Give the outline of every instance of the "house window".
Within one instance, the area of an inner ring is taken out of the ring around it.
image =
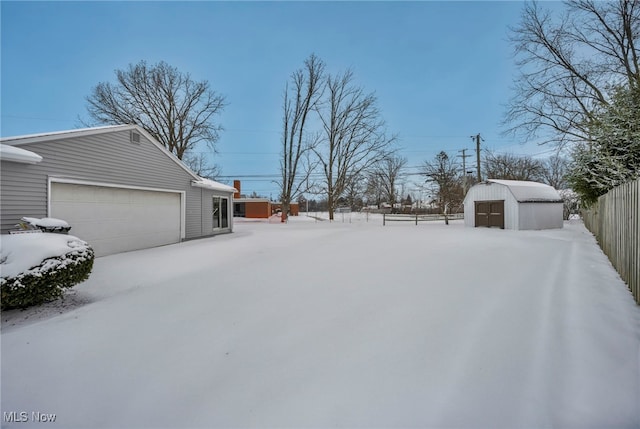
[[[228,228],[229,224],[228,213],[228,198],[220,197],[213,197],[213,229]]]
[[[234,203],[234,217],[246,217],[246,205],[243,201],[242,203]]]

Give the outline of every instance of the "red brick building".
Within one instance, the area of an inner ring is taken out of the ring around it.
[[[277,213],[281,210],[281,203],[272,202],[265,198],[245,198],[241,193],[241,182],[235,179],[233,187],[238,191],[234,194],[233,215],[235,217],[239,217],[259,219],[266,219]],[[291,203],[289,216],[299,216],[299,203]]]

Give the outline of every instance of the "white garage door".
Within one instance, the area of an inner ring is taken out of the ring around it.
[[[179,242],[181,238],[181,193],[163,192],[63,183],[51,183],[51,217],[62,219],[68,222],[72,228],[70,233],[88,242],[93,248],[97,257],[121,252],[146,248]]]

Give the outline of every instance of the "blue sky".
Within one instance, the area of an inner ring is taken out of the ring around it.
[[[207,80],[213,89],[226,96],[228,105],[217,119],[224,128],[217,146],[219,153],[210,157],[221,167],[223,175],[243,179],[243,192],[277,196],[277,187],[268,179],[256,180],[245,176],[278,174],[283,89],[289,77],[312,52],[326,63],[328,72],[340,72],[351,67],[360,86],[376,94],[390,133],[399,135],[400,154],[407,158],[411,173],[442,149],[454,157],[460,149],[476,147],[469,136],[481,133],[486,149],[517,154],[538,154],[550,151],[550,147],[525,144],[501,136],[501,122],[515,71],[507,27],[518,24],[523,2],[215,2],[1,2],[1,114],[0,133],[3,137],[77,128],[81,126],[78,117],[87,118],[85,98],[98,82],[114,81],[114,71],[145,59],[149,63],[165,61],[198,80]]]

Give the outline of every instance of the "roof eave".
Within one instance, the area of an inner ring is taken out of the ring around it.
[[[215,185],[204,182],[200,180],[192,180],[191,184],[192,186],[211,190],[228,193],[232,194],[238,192],[235,188],[222,184],[217,184]]]
[[[7,162],[12,162],[24,164],[36,164],[40,163],[43,159],[43,157],[33,152],[23,149],[0,143],[0,160]]]
[[[129,129],[142,129],[136,125],[131,124],[127,125],[113,125],[98,127],[61,131],[24,135],[0,138],[0,143],[12,146],[18,146],[24,144],[44,142],[52,140],[57,140],[66,136],[73,137],[79,137],[99,134],[116,131],[121,131]]]
[[[14,157],[10,155],[4,155],[0,156],[0,161],[11,162],[13,162],[23,164],[29,164],[34,165],[39,163],[43,160],[41,156],[39,160],[35,159],[28,158]]]

